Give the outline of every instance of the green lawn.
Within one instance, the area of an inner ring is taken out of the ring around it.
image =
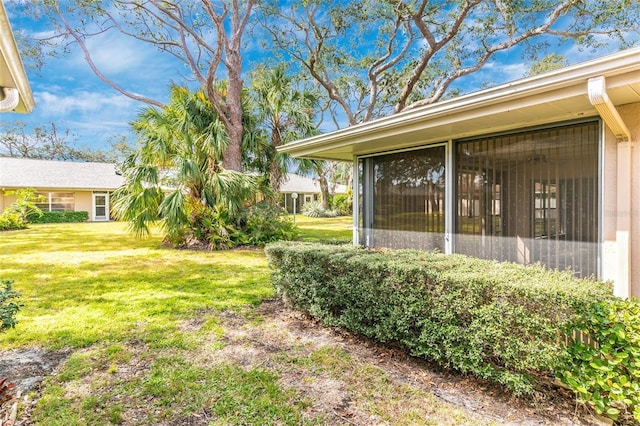
[[[334,423],[335,413],[296,388],[283,385],[284,377],[299,374],[303,383],[311,383],[322,375],[348,381],[351,404],[362,412],[372,413],[389,424],[414,423],[416,418],[425,424],[467,424],[479,424],[466,414],[425,392],[390,381],[385,372],[362,361],[350,361],[349,355],[331,346],[313,349],[295,340],[257,357],[261,363],[247,366],[238,364],[224,352],[232,347],[255,352],[269,346],[250,336],[255,332],[273,336],[271,346],[290,340],[278,327],[263,319],[254,307],[275,295],[269,281],[270,272],[262,249],[243,249],[214,252],[177,250],[162,246],[159,234],[146,239],[134,239],[122,223],[86,223],[76,224],[33,225],[27,230],[0,233],[0,279],[14,281],[14,288],[23,294],[18,327],[0,335],[0,349],[40,347],[53,351],[64,351],[66,357],[56,375],[45,378],[30,419],[36,425],[169,424],[215,424],[290,425]],[[297,215],[302,238],[310,240],[350,240],[351,218],[311,219]],[[382,406],[376,389],[388,393]],[[228,325],[240,322],[239,330],[231,331]],[[310,362],[322,353],[322,363]]]
[[[302,233],[301,238],[308,241],[341,240],[339,241],[350,242],[352,238],[352,233],[353,219],[350,217],[324,218],[311,218],[298,214],[296,217],[296,225],[300,228]]]
[[[84,223],[74,224],[33,225],[25,231],[13,231],[0,234],[0,279],[14,280],[14,288],[23,294],[24,307],[19,316],[20,326],[0,336],[0,343],[5,347],[39,344],[52,349],[63,347],[80,348],[99,342],[110,342],[133,338],[152,338],[160,345],[163,339],[175,339],[175,327],[179,321],[199,310],[233,308],[256,303],[273,295],[265,258],[261,250],[241,250],[212,252],[175,250],[163,247],[159,236],[138,240],[132,237],[121,223]]]

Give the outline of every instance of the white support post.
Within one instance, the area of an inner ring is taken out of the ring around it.
[[[447,254],[454,253],[455,249],[454,236],[455,231],[454,227],[455,221],[455,206],[454,191],[456,183],[455,181],[454,158],[455,154],[453,141],[449,140],[446,145],[445,158],[445,242],[444,247]]]
[[[354,246],[360,244],[359,239],[359,214],[360,216],[359,207],[359,188],[358,159],[354,155],[353,159],[352,172],[352,241]]]

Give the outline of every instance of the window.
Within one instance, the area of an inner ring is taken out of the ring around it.
[[[68,193],[48,192],[46,193],[37,193],[41,200],[37,204],[36,202],[37,207],[43,211],[75,211],[75,204],[74,193]]]

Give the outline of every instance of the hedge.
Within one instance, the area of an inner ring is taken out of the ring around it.
[[[28,219],[30,223],[70,223],[83,222],[88,221],[89,217],[88,212],[84,211],[43,211],[42,216],[34,215],[29,215]]]
[[[581,321],[581,313],[593,312],[599,304],[613,299],[610,287],[604,283],[574,278],[571,273],[549,270],[541,266],[526,266],[439,253],[410,250],[389,251],[365,249],[348,245],[341,246],[312,243],[279,242],[268,245],[266,251],[269,263],[273,269],[272,282],[277,292],[296,308],[306,311],[326,325],[344,327],[378,341],[401,345],[412,355],[424,358],[443,366],[503,384],[517,395],[532,392],[536,377],[566,368],[568,361],[567,343],[561,336]]]

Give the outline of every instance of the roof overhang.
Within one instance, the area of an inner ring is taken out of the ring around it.
[[[568,120],[600,116],[596,107],[589,101],[588,80],[594,77],[606,78],[606,91],[613,105],[620,105],[640,102],[640,48],[634,48],[555,71],[527,78],[481,91],[407,111],[366,123],[290,143],[278,149],[297,157],[351,161],[356,155],[363,155],[494,133]]]
[[[4,88],[17,89],[18,93],[18,103],[12,112],[24,113],[28,113],[32,111],[35,105],[33,97],[23,64],[19,54],[10,24],[2,1],[0,0],[0,101],[4,99]]]

